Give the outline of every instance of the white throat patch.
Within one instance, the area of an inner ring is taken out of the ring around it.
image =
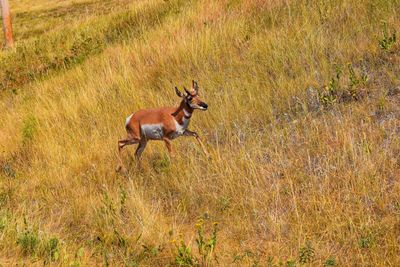
[[[187,118],[183,117],[183,124],[179,124],[174,117],[175,129],[175,135],[174,133],[173,138],[176,138],[178,136],[183,135],[184,132],[188,127],[190,120],[191,119],[185,119]]]
[[[192,113],[189,112],[185,109],[183,109],[184,115],[187,117],[191,117]]]

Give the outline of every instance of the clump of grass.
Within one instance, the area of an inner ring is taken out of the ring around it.
[[[152,163],[154,170],[158,172],[159,173],[166,173],[170,171],[170,168],[171,162],[168,156],[166,155],[164,155],[164,156],[153,159]]]
[[[374,241],[374,236],[371,233],[361,236],[359,240],[358,239],[358,244],[360,248],[364,249],[368,249],[369,248],[373,245]]]
[[[24,120],[23,124],[22,133],[22,143],[25,145],[29,144],[32,140],[37,130],[38,125],[37,120],[33,115],[30,115]]]
[[[9,224],[10,218],[10,214],[7,212],[1,211],[0,216],[0,232],[4,232]],[[4,203],[0,203],[1,206]]]
[[[120,189],[120,213],[122,213],[126,212],[126,206],[127,194],[126,190],[122,187]]]
[[[0,161],[0,165],[3,173],[6,177],[12,178],[16,178],[16,172],[11,162],[7,161]]]

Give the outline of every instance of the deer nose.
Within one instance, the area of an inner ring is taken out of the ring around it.
[[[199,105],[205,109],[209,108],[207,107],[209,106],[205,103],[203,102]]]

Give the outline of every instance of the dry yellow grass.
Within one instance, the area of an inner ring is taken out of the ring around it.
[[[54,73],[18,88],[18,94],[2,91],[0,108],[0,262],[5,266],[16,264],[50,264],[67,266],[120,265],[162,266],[182,263],[215,266],[302,266],[398,266],[400,262],[400,133],[400,60],[398,43],[387,49],[380,49],[383,21],[387,22],[389,33],[399,29],[400,1],[223,1],[205,0],[199,1],[169,1],[177,6],[165,19],[133,38],[124,39],[68,70]],[[204,139],[213,159],[206,159],[194,140],[182,137],[173,142],[178,157],[171,162],[162,143],[150,142],[143,155],[143,170],[137,170],[130,153],[125,152],[123,161],[129,166],[126,174],[114,173],[117,162],[117,140],[125,135],[124,118],[138,109],[179,103],[172,86],[188,85],[192,78],[198,80],[202,96],[210,107],[208,111],[194,113],[191,125]],[[218,222],[217,242],[214,250],[204,260],[198,252],[196,244],[198,222],[202,217],[207,236],[212,235],[212,222]],[[324,88],[335,75],[335,66],[342,66],[343,72],[335,92],[328,94]],[[351,86],[351,73],[346,66],[352,64],[358,77],[365,73],[369,79]],[[180,239],[192,249],[191,256],[179,257]],[[141,2],[141,10],[160,5],[161,0]],[[306,90],[310,93],[321,91],[317,104]],[[42,11],[49,7],[39,5],[35,10]],[[20,12],[29,7],[21,5]]]

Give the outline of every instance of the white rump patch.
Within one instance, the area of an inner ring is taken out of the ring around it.
[[[131,115],[126,118],[126,122],[125,125],[126,127],[129,123],[133,115],[132,113]]]
[[[163,124],[145,124],[141,126],[142,132],[146,139],[150,139],[157,140],[161,139],[164,137],[163,130]]]

